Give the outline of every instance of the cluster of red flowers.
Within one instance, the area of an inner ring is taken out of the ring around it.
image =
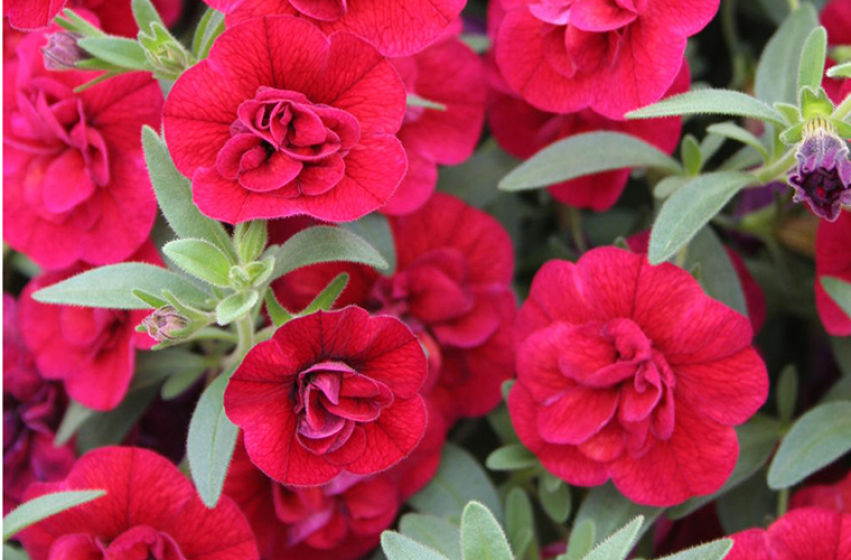
[[[684,58],[686,42],[716,16],[719,0],[490,0],[486,21],[492,49],[481,57],[461,40],[463,0],[204,0],[225,15],[226,27],[206,57],[183,72],[166,94],[149,73],[126,73],[76,92],[97,74],[80,70],[59,72],[46,69],[42,50],[64,0],[7,0],[3,14],[14,29],[4,45],[4,241],[43,269],[15,299],[4,295],[4,511],[29,498],[60,490],[103,488],[107,496],[53,517],[20,533],[20,541],[32,560],[100,558],[354,560],[376,547],[406,501],[435,475],[447,433],[459,419],[485,416],[502,401],[502,383],[514,378],[507,405],[516,434],[548,471],[571,485],[592,487],[611,480],[621,493],[638,504],[665,507],[718,491],[733,472],[740,448],[734,427],[750,419],[768,398],[768,371],[751,340],[766,316],[763,294],[736,255],[730,255],[745,288],[750,319],[708,296],[690,273],[671,264],[649,265],[646,235],[628,240],[631,249],[595,248],[575,262],[552,260],[535,273],[529,295],[520,306],[512,285],[515,267],[512,240],[499,220],[453,196],[436,191],[439,166],[460,164],[473,154],[486,121],[498,144],[516,158],[527,158],[560,138],[595,130],[623,131],[673,154],[682,131],[679,117],[626,122],[624,113],[689,89],[692,77]],[[177,170],[191,180],[193,201],[204,215],[230,225],[269,219],[270,242],[281,243],[310,225],[350,223],[376,211],[386,215],[395,247],[396,269],[386,274],[352,263],[316,264],[284,275],[271,288],[287,310],[302,310],[340,273],[350,280],[331,310],[295,317],[250,350],[227,384],[223,408],[241,433],[218,506],[206,509],[186,477],[166,458],[140,447],[102,447],[75,459],[73,445],[52,446],[68,398],[94,411],[113,411],[127,396],[139,355],[155,342],[136,330],[142,312],[48,305],[33,300],[32,292],[97,266],[126,261],[164,265],[151,239],[158,208],[143,159],[139,132],[145,124],[162,131]],[[767,529],[737,533],[731,560],[800,558],[820,542],[815,559],[851,556],[851,518],[847,478],[840,490],[813,488],[794,497],[796,509]],[[550,187],[551,196],[568,206],[602,211],[614,206],[627,184],[628,168],[585,177]],[[851,215],[843,213],[836,222],[819,225],[816,273],[851,280]],[[136,34],[129,0],[69,0],[68,5],[110,34]],[[818,310],[829,334],[851,335],[851,320],[816,283]],[[834,0],[825,11],[830,38],[849,43],[851,2]],[[168,25],[181,17],[182,0],[155,1]],[[829,85],[837,99],[848,93],[848,81]]]

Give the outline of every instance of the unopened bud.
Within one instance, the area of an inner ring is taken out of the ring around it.
[[[48,35],[48,43],[42,50],[44,57],[44,65],[46,69],[56,71],[76,69],[76,63],[91,57],[84,50],[79,47],[77,43],[79,36],[73,33],[62,31]]]
[[[796,157],[798,164],[788,179],[795,190],[794,202],[806,202],[815,214],[829,221],[836,221],[843,205],[851,204],[851,164],[848,147],[843,139],[836,134],[834,126],[824,118],[816,117],[807,122],[803,132],[803,138],[797,149]]]
[[[147,330],[148,335],[160,342],[175,340],[183,337],[189,322],[187,318],[182,315],[172,306],[165,306],[158,309],[142,320],[142,324]]]

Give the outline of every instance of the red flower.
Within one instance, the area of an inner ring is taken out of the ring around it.
[[[558,140],[581,133],[596,131],[611,131],[629,134],[646,141],[669,154],[674,152],[679,142],[682,120],[678,118],[671,118],[625,121],[611,120],[589,109],[569,114],[558,114],[541,111],[526,102],[510,89],[495,69],[489,73],[491,85],[488,98],[488,125],[498,144],[510,154],[521,159],[526,159]],[[550,194],[561,203],[578,208],[589,208],[596,211],[604,211],[614,205],[621,195],[629,178],[630,170],[626,168],[586,176],[548,187]],[[679,75],[664,96],[682,93],[689,89],[690,75],[687,63],[683,63]]]
[[[33,360],[20,335],[17,313],[17,304],[11,296],[3,294],[3,423],[4,442],[3,447],[3,507],[4,515],[23,500],[24,492],[31,483],[55,481],[64,477],[72,467],[75,458],[73,448],[70,444],[54,447],[55,431],[59,424],[66,397],[59,387],[44,380],[36,369]]]
[[[317,265],[292,273],[276,284],[276,295],[294,309],[302,309],[337,273],[348,272],[352,278],[337,305],[357,304],[373,312],[396,315],[412,329],[427,350],[429,361],[429,376],[421,392],[439,408],[449,425],[460,417],[474,417],[486,414],[501,401],[500,385],[514,373],[514,351],[512,325],[516,311],[516,303],[510,286],[514,265],[512,243],[507,233],[494,218],[446,194],[435,193],[426,205],[414,213],[389,219],[397,254],[396,272],[390,276],[380,276],[372,270],[355,265]]]
[[[765,322],[767,310],[767,306],[764,294],[760,286],[749,272],[743,259],[734,251],[730,248],[725,246],[725,250],[738,277],[744,296],[749,319],[754,333],[758,333]],[[650,231],[647,230],[630,236],[627,240],[628,248],[637,253],[646,254],[648,250]]]
[[[71,0],[69,7],[76,10],[83,8],[95,14],[100,21],[105,32],[134,38],[139,31],[132,13],[130,0]],[[7,16],[12,26],[22,30],[32,30],[47,27],[65,5],[67,0],[7,0],[4,4],[4,16]],[[152,0],[166,25],[173,25],[179,18],[183,8],[183,0]]]
[[[101,22],[101,27],[106,33],[130,37],[135,39],[139,31],[131,7],[131,0],[70,0],[68,7],[73,9],[84,8],[94,13]],[[167,27],[176,24],[182,13],[184,0],[151,0]]]
[[[59,483],[33,485],[27,493],[27,499],[58,491],[101,489],[106,491],[106,496],[50,517],[22,531],[19,537],[31,560],[113,558],[130,559],[153,558],[181,560],[258,560],[257,548],[249,526],[244,516],[229,498],[223,497],[214,509],[209,509],[202,503],[190,481],[169,461],[149,450],[127,447],[105,447],[91,451],[79,459],[66,479]]]
[[[851,515],[843,515],[836,512],[814,508],[807,508],[790,511],[766,529],[751,529],[731,535],[735,545],[724,560],[844,560],[851,556]]]
[[[816,233],[815,258],[816,270],[815,293],[816,307],[823,326],[830,335],[837,336],[846,336],[851,335],[851,320],[825,291],[821,284],[821,279],[827,276],[839,278],[847,282],[851,282],[851,248],[846,241],[851,235],[851,213],[843,211],[833,223],[821,219]]]
[[[666,506],[716,491],[733,471],[739,450],[734,426],[747,420],[765,401],[769,384],[764,363],[751,345],[752,331],[746,318],[705,295],[697,281],[685,271],[669,264],[650,266],[645,257],[614,248],[599,248],[586,253],[577,263],[550,261],[537,274],[518,318],[518,379],[509,396],[509,410],[518,436],[550,472],[574,485],[597,486],[610,478],[627,498],[645,505]]]
[[[406,170],[405,152],[396,136],[406,109],[405,88],[392,66],[367,44],[349,33],[337,33],[327,39],[316,27],[303,20],[283,16],[254,19],[227,30],[217,40],[208,58],[186,71],[176,82],[167,99],[164,116],[165,135],[177,168],[193,181],[193,197],[200,210],[209,216],[231,223],[303,214],[334,222],[354,220],[382,206],[396,189]]]
[[[589,107],[599,114],[612,119],[620,119],[630,110],[658,101],[673,84],[682,64],[687,38],[699,32],[717,12],[719,0],[540,0],[501,0],[506,13],[496,37],[496,61],[509,85],[531,104],[542,110],[561,113],[578,111]]]
[[[844,514],[851,514],[851,471],[839,481],[833,484],[825,484],[808,486],[796,492],[789,503],[792,508],[816,507],[835,510]]]
[[[460,13],[467,0],[204,0],[209,6],[226,13],[228,26],[255,17],[269,15],[284,15],[299,16],[315,24],[327,35],[337,31],[348,31],[366,40],[386,56],[406,56],[418,52],[437,39],[444,30]]]
[[[470,158],[480,137],[484,119],[485,88],[482,62],[476,54],[452,33],[415,56],[390,59],[402,78],[408,92],[445,106],[445,111],[412,106],[407,108],[404,123],[398,135],[406,150],[408,162],[408,171],[394,196],[388,202],[382,211],[388,214],[406,214],[418,209],[429,199],[437,182],[437,165],[457,165]]]
[[[290,321],[276,331],[272,339],[255,346],[248,354],[229,382],[225,395],[225,409],[229,418],[244,430],[245,446],[252,461],[271,478],[283,484],[303,486],[324,484],[342,472],[365,476],[385,470],[409,455],[423,437],[427,416],[419,390],[426,376],[425,356],[415,337],[403,323],[392,317],[371,317],[362,309],[351,307],[338,311],[317,313]]]
[[[322,487],[286,487],[270,479],[251,462],[240,441],[237,446],[223,491],[243,509],[254,531],[262,557],[268,560],[355,560],[378,545],[381,532],[390,527],[402,504],[432,478],[438,466],[446,431],[438,414],[429,411],[428,426],[424,438],[411,455],[389,470],[364,478],[344,472]]]
[[[12,247],[25,253],[45,268],[54,269],[67,267],[78,260],[97,265],[112,263],[125,259],[140,247],[150,232],[156,213],[156,203],[141,156],[140,130],[143,125],[159,126],[162,96],[158,83],[148,74],[136,73],[116,77],[77,94],[71,90],[94,77],[93,73],[76,71],[50,72],[44,69],[41,47],[47,42],[42,34],[34,34],[23,40],[17,48],[17,60],[7,62],[4,73],[4,238]]]
[[[3,13],[4,17],[8,18],[11,25],[15,28],[22,30],[31,30],[46,27],[64,6],[66,0],[5,0],[3,7]]]
[[[32,299],[32,293],[83,271],[89,267],[78,265],[64,271],[43,273],[28,284],[21,295],[20,306],[20,321],[22,334],[42,375],[48,379],[62,380],[70,397],[84,406],[97,410],[109,410],[116,407],[125,396],[133,374],[137,349],[149,349],[155,342],[145,333],[136,332],[135,328],[147,314],[145,310],[131,311],[42,304]],[[147,262],[162,265],[156,250],[149,242],[128,260],[134,262]]]
[[[851,45],[851,0],[832,0],[823,7],[820,16],[821,24],[826,28],[828,35],[828,42],[830,46]],[[828,94],[834,102],[838,103],[851,93],[851,79],[833,79],[825,77],[822,84]],[[828,67],[836,63],[832,60],[828,60]]]

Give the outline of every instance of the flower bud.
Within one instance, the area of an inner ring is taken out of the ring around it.
[[[70,32],[60,31],[52,34],[48,36],[48,43],[42,50],[44,57],[44,66],[49,70],[59,71],[64,70],[75,70],[77,62],[90,58],[88,54],[78,46],[77,42],[79,35]]]
[[[183,338],[189,323],[188,319],[181,314],[172,306],[168,305],[158,309],[142,320],[142,324],[147,330],[147,334],[159,342],[163,342]]]
[[[834,126],[821,116],[807,121],[803,131],[803,137],[796,154],[798,164],[788,179],[795,190],[794,202],[806,202],[815,214],[831,222],[838,218],[842,205],[851,204],[851,164],[848,147],[843,139],[836,134]]]

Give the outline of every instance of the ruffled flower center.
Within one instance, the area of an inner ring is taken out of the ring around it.
[[[299,373],[297,382],[294,387],[295,395],[294,411],[298,416],[297,438],[304,447],[316,454],[334,453],[351,439],[358,423],[373,422],[379,417],[383,408],[393,404],[394,395],[385,384],[360,374],[346,364],[328,361],[316,364]]]
[[[109,560],[120,558],[124,560],[186,560],[179,546],[171,536],[146,525],[140,525],[127,530],[110,541],[85,534],[68,534],[57,539],[50,548],[50,560],[57,560],[71,558],[80,558]]]
[[[613,460],[626,451],[639,456],[656,440],[668,440],[672,435],[675,424],[675,409],[673,395],[675,377],[664,356],[652,344],[637,324],[629,319],[623,318],[601,323],[591,323],[570,329],[561,340],[567,349],[558,359],[558,369],[567,381],[566,389],[555,394],[544,402],[539,417],[539,427],[542,437],[548,441],[578,445],[583,453],[596,460],[604,461]]]
[[[3,141],[25,155],[23,159],[15,158],[7,166],[27,166],[28,179],[27,202],[49,219],[64,215],[88,201],[99,187],[104,187],[111,181],[107,146],[101,133],[87,123],[82,101],[67,86],[50,78],[37,77],[17,92],[16,107],[9,120],[9,129]]]
[[[795,190],[794,201],[799,202],[806,202],[815,214],[829,221],[834,221],[838,218],[842,205],[851,205],[851,164],[848,147],[844,141],[834,133],[829,123],[823,127],[816,123],[809,127],[796,154],[798,164],[788,180]]]
[[[395,515],[397,504],[395,487],[388,481],[380,477],[367,478],[343,472],[327,484],[320,487],[289,487],[272,483],[272,497],[277,520],[286,525],[287,543],[289,547],[305,543],[313,548],[327,550],[340,546],[351,532],[373,534],[385,528]],[[374,525],[378,531],[371,531]]]
[[[606,66],[611,66],[617,58],[623,37],[628,27],[645,11],[648,0],[530,0],[527,5],[531,14],[544,23],[544,48],[546,57],[559,73],[571,78],[578,72],[592,72]]]
[[[225,178],[238,181],[242,187],[255,192],[274,192],[278,196],[289,198],[320,195],[332,189],[345,175],[344,159],[348,152],[359,140],[360,130],[357,119],[348,112],[325,105],[312,103],[301,93],[260,86],[254,99],[243,102],[237,110],[237,117],[230,129],[231,137],[218,154],[216,164],[217,171]]]

